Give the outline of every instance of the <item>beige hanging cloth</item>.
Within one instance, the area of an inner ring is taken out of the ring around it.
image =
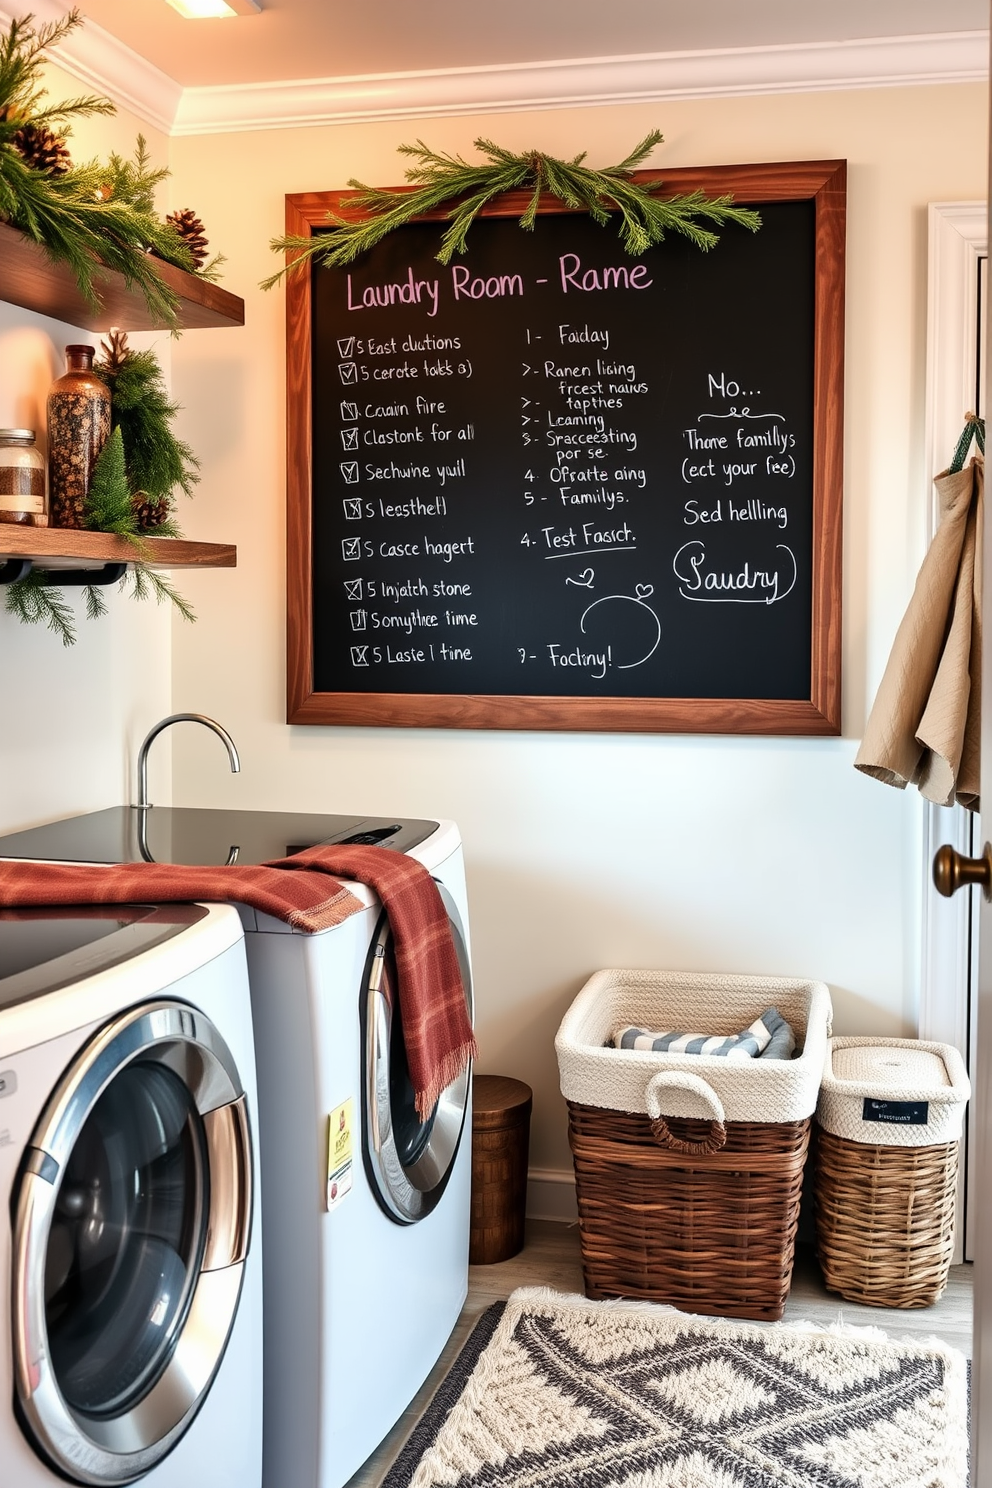
[[[981,569],[984,469],[982,457],[976,455],[964,469],[935,477],[940,513],[939,526],[921,568],[910,604],[900,625],[854,766],[882,782],[902,788],[912,782],[926,799],[941,805],[959,804],[978,810],[981,688]]]

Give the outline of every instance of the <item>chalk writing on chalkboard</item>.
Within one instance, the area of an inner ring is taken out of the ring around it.
[[[421,221],[399,229],[349,269],[317,268],[290,293],[290,716],[300,721],[409,723],[466,726],[836,732],[839,726],[840,311],[843,285],[843,170],[827,167],[762,167],[744,195],[717,170],[704,184],[760,206],[763,227],[756,236],[730,225],[709,255],[674,239],[631,259],[587,215],[542,213],[532,234],[501,214],[477,222],[465,261],[437,264],[438,225]],[[329,198],[291,198],[292,229],[319,230]]]

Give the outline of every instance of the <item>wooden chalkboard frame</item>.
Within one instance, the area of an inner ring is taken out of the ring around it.
[[[312,584],[311,301],[309,273],[290,274],[287,284],[287,721],[294,724],[817,736],[838,735],[841,727],[843,396],[846,198],[846,162],[834,160],[637,172],[637,180],[663,180],[673,195],[697,189],[712,195],[731,192],[739,205],[808,200],[815,208],[812,618],[810,699],[616,698],[315,692]],[[349,220],[359,216],[354,191],[295,193],[286,197],[286,232],[304,237],[326,224],[329,210]],[[530,193],[511,193],[502,198],[486,215],[520,217]],[[556,212],[569,210],[550,200],[542,210]]]

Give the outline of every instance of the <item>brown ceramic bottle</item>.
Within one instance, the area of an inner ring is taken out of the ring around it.
[[[111,401],[109,388],[93,371],[94,348],[87,345],[66,346],[67,372],[52,384],[47,401],[50,525],[66,528],[85,527],[85,504],[96,460],[110,433]]]

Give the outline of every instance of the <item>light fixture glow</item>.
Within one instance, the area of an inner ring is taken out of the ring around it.
[[[194,19],[227,18],[243,15],[251,15],[261,12],[261,5],[255,0],[166,0],[184,18]]]

